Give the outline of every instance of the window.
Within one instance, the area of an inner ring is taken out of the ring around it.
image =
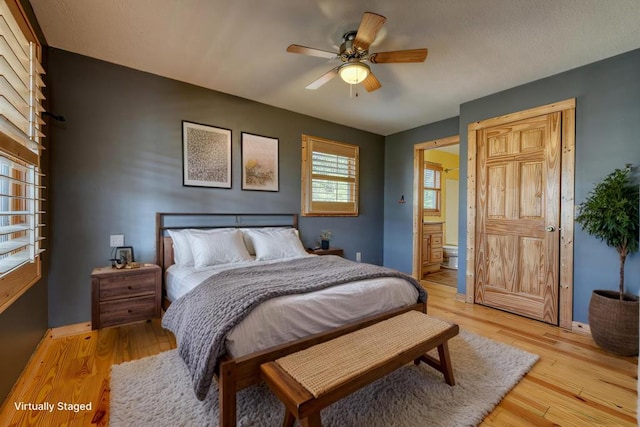
[[[40,278],[40,255],[42,251],[43,204],[40,165],[41,141],[44,136],[42,129],[44,122],[41,116],[44,111],[41,103],[44,98],[42,91],[44,85],[41,75],[45,73],[41,65],[41,47],[20,5],[18,0],[0,0],[0,292],[0,313]]]
[[[424,214],[429,215],[440,215],[441,197],[441,180],[442,166],[434,163],[424,162],[423,193],[423,206]]]
[[[359,147],[312,136],[302,135],[302,216],[358,216],[358,167]]]

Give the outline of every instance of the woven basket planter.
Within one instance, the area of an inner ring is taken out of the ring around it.
[[[624,300],[619,300],[619,292],[602,290],[595,290],[592,294],[589,307],[589,323],[592,336],[595,342],[606,351],[623,356],[633,356],[638,355],[639,317],[639,305],[638,298],[626,295]]]

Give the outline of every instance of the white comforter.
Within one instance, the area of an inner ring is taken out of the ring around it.
[[[233,357],[238,357],[346,324],[356,319],[416,303],[418,296],[418,292],[413,285],[400,278],[380,278],[343,284],[307,294],[291,295],[274,298],[259,305],[227,335],[227,349]],[[211,276],[225,270],[247,266],[282,261],[258,261],[221,265],[199,269],[174,265],[166,271],[166,289],[169,300],[173,301],[185,294]]]

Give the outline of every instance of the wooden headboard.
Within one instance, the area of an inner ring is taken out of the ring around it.
[[[207,213],[156,213],[156,257],[155,262],[162,268],[163,284],[164,286],[164,271],[174,263],[174,254],[172,240],[167,234],[167,230],[194,229],[235,228],[282,227],[298,228],[298,214],[229,214]]]
[[[169,236],[162,236],[162,259],[159,264],[163,271],[170,266],[174,264],[174,254],[172,238]]]

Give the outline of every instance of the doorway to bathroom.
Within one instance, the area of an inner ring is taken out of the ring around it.
[[[453,287],[457,287],[458,249],[459,185],[459,170],[460,160],[458,135],[447,138],[417,144],[414,148],[414,254],[413,273],[419,280],[438,283]]]

